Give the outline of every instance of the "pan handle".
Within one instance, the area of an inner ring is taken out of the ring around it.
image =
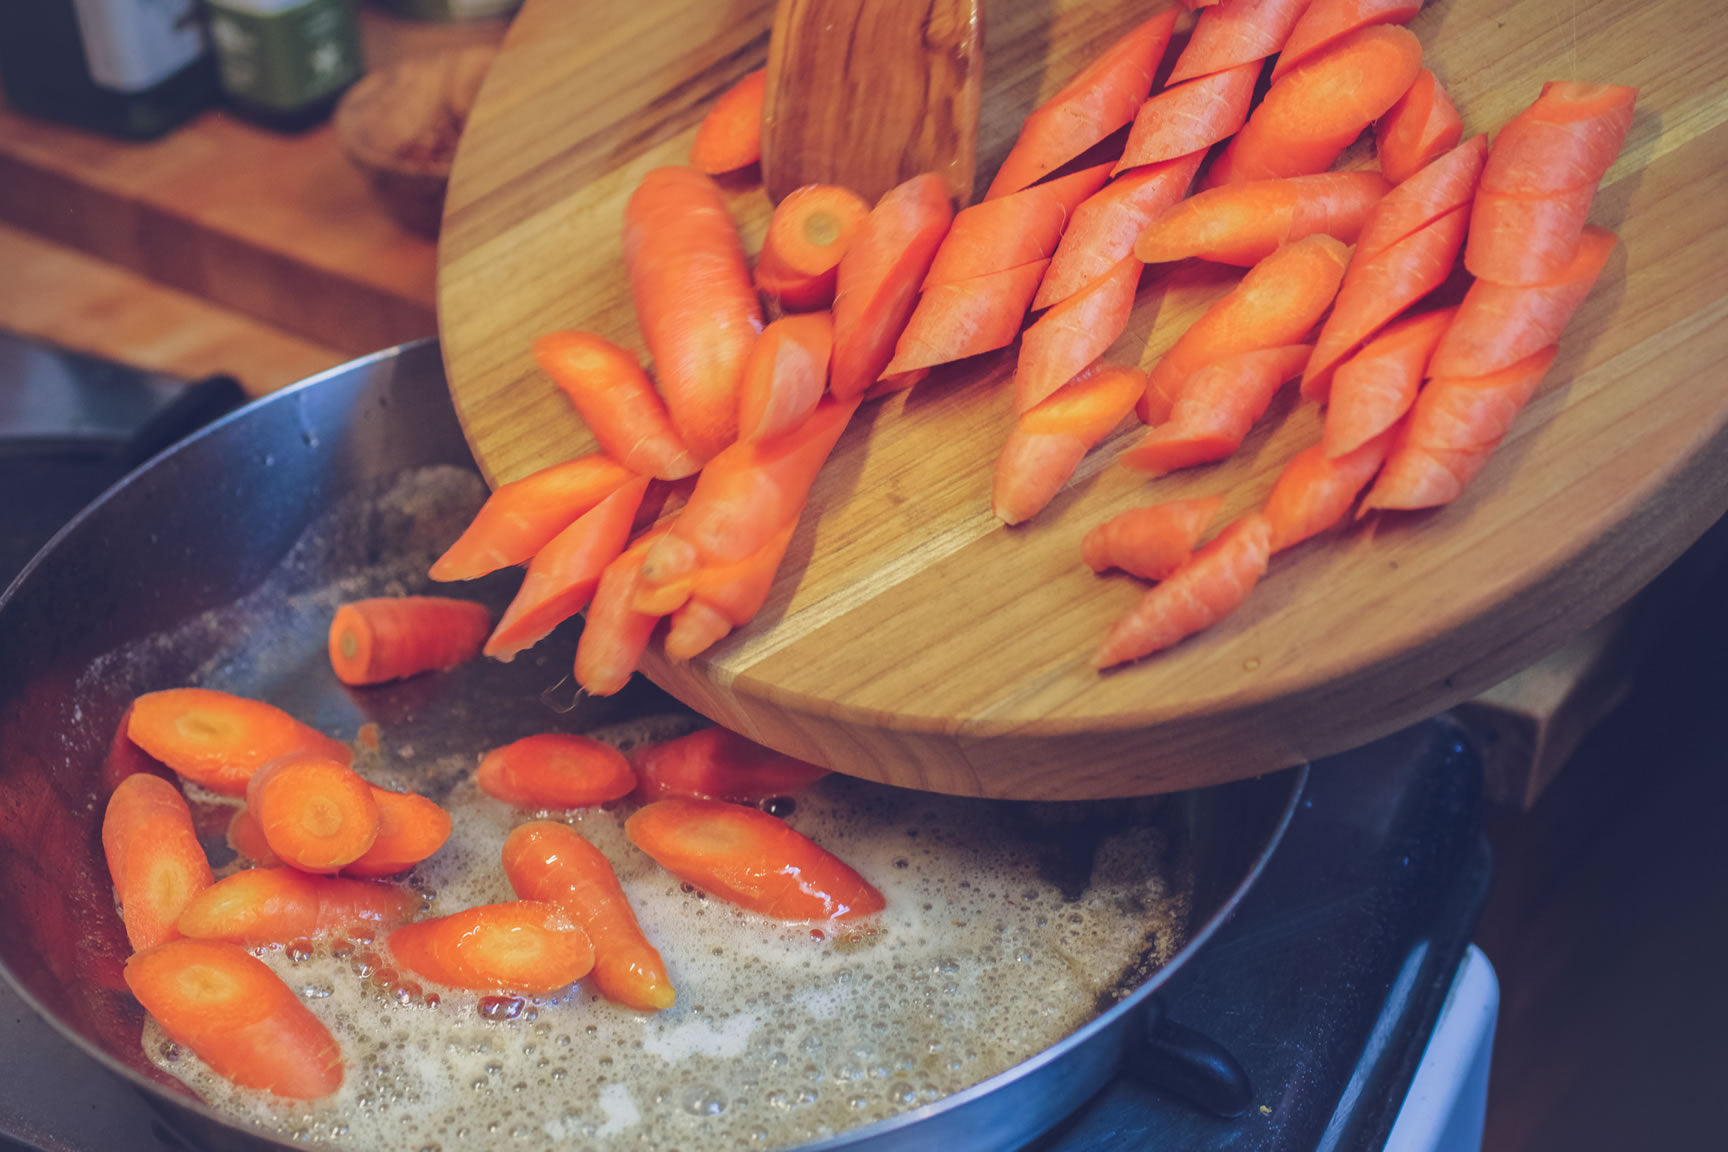
[[[1124,1069],[1144,1085],[1171,1093],[1204,1113],[1230,1120],[1246,1113],[1252,1102],[1252,1086],[1245,1070],[1228,1051],[1210,1037],[1168,1018],[1159,999],[1149,1000],[1143,1041],[1126,1056]]]

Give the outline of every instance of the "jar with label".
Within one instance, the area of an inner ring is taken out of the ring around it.
[[[223,91],[236,112],[256,122],[283,131],[297,131],[326,119],[342,94],[364,71],[359,26],[350,0],[208,0],[211,38],[215,48]]]
[[[218,89],[197,0],[0,0],[0,84],[11,107],[22,113],[57,120],[132,139],[150,139],[171,129],[213,104]]]

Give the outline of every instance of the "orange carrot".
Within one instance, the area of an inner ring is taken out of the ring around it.
[[[827,774],[827,770],[769,749],[723,727],[714,726],[668,741],[639,746],[630,755],[639,783],[634,797],[643,804],[674,796],[752,804],[797,793]]]
[[[110,796],[103,819],[102,840],[109,871],[120,901],[122,919],[133,948],[140,951],[179,935],[176,925],[183,908],[197,893],[212,884],[212,872],[198,840],[188,806],[175,785],[145,772],[125,778]]]
[[[1333,300],[1350,256],[1345,245],[1326,235],[1314,235],[1281,248],[1249,270],[1237,287],[1218,301],[1179,337],[1150,373],[1147,394],[1138,411],[1143,422],[1155,424],[1166,420],[1187,379],[1207,364],[1238,353],[1301,343]]]
[[[601,454],[595,454],[563,462],[496,488],[458,540],[433,565],[429,574],[436,581],[473,580],[496,570],[528,561],[559,533],[609,495],[636,478],[637,474]]]
[[[1338,40],[1331,48],[1287,72],[1273,87],[1215,163],[1208,177],[1209,186],[1240,181],[1322,172],[1329,168],[1345,148],[1409,89],[1421,67],[1421,45],[1413,33],[1400,26],[1377,25],[1358,30]]]
[[[590,695],[611,696],[626,686],[660,619],[660,615],[638,612],[634,608],[642,565],[647,553],[661,533],[653,532],[639,539],[604,569],[587,612],[573,667],[576,680]]]
[[[1488,150],[1486,135],[1479,134],[1457,146],[1393,188],[1377,205],[1362,228],[1353,260],[1368,261],[1446,214],[1472,202]]]
[[[1256,264],[1282,245],[1315,234],[1327,234],[1345,243],[1354,243],[1372,209],[1391,188],[1384,178],[1373,172],[1345,172],[1246,182],[1206,190],[1178,203],[1150,223],[1135,244],[1134,255],[1148,264],[1195,258],[1246,266]]]
[[[277,975],[239,945],[223,942],[179,939],[136,954],[127,961],[124,973],[127,986],[172,1040],[190,1050],[219,1075],[242,1087],[263,1090],[290,1099],[318,1099],[335,1093],[344,1078],[340,1048],[328,1030]]]
[[[1222,495],[1133,508],[1091,529],[1082,540],[1082,559],[1095,572],[1102,573],[1115,567],[1147,581],[1164,580],[1186,563],[1199,539],[1223,502]]]
[[[483,647],[486,656],[505,661],[538,642],[587,604],[606,565],[622,551],[649,481],[642,477],[621,487],[557,535],[531,561],[519,590]]]
[[[1022,523],[1044,508],[1068,481],[1087,452],[1114,429],[1131,411],[1145,389],[1145,374],[1135,366],[1115,364],[1098,364],[1086,369],[1020,416],[997,461],[991,505],[998,518],[1011,525]]]
[[[690,165],[710,175],[726,173],[750,166],[760,161],[762,116],[765,97],[765,68],[747,74],[732,87],[722,94],[700,124],[690,152]]]
[[[1072,79],[1062,90],[1028,116],[1012,149],[1002,163],[986,195],[986,200],[1006,195],[1031,185],[1130,122],[1146,98],[1174,27],[1177,11],[1169,7],[1126,34]]]
[[[1240,606],[1266,569],[1270,551],[1271,526],[1263,515],[1251,514],[1234,522],[1172,574],[1146,592],[1137,605],[1117,621],[1092,661],[1099,670],[1137,659],[1169,647],[1190,635],[1212,626]]]
[[[1279,552],[1330,528],[1344,520],[1352,503],[1381,467],[1395,434],[1388,429],[1339,456],[1329,456],[1322,445],[1313,445],[1290,460],[1275,483],[1262,513],[1271,525],[1271,552]]]
[[[777,300],[783,308],[799,311],[825,309],[832,303],[838,265],[854,234],[868,215],[871,207],[852,190],[833,185],[805,185],[790,192],[774,210],[754,272],[756,287],[764,294]]]
[[[1291,30],[1271,74],[1274,83],[1293,67],[1322,53],[1343,37],[1361,28],[1379,24],[1406,24],[1416,16],[1420,7],[1419,0],[1312,0],[1305,8]]]
[[[1310,0],[1225,0],[1213,10],[1205,13],[1196,23],[1189,41],[1172,70],[1168,83],[1174,85],[1199,77],[1261,61],[1279,52],[1287,42]]]
[[[1130,254],[1079,292],[1052,307],[1024,332],[1013,384],[1015,414],[1025,414],[1099,358],[1124,331],[1131,313],[1143,264]]]
[[[188,938],[226,941],[253,946],[286,942],[323,933],[398,923],[412,916],[419,898],[406,887],[369,881],[308,874],[289,867],[248,869],[229,876],[202,891],[188,903],[177,921],[181,932]]]
[[[347,685],[370,685],[410,677],[424,672],[450,669],[477,656],[491,627],[491,612],[485,605],[470,601],[440,597],[419,596],[364,599],[339,606],[332,620],[328,638],[329,659],[337,678]]]
[[[348,763],[353,752],[345,745],[305,725],[272,705],[209,689],[183,688],[148,693],[135,699],[127,729],[130,740],[180,775],[216,792],[232,796],[244,794],[249,778],[258,767],[282,756],[311,753]]]
[[[403,925],[392,932],[386,941],[399,966],[432,983],[479,991],[507,991],[528,994],[548,993],[562,989],[587,975],[594,965],[594,951],[586,932],[556,905],[534,900],[477,906],[453,914]]]
[[[679,879],[770,918],[786,920],[854,919],[876,913],[886,905],[880,893],[854,870],[775,817],[752,808],[715,801],[671,797],[638,809],[626,822],[626,832],[633,843]]]
[[[1617,241],[1614,233],[1592,227],[1586,229],[1575,257],[1561,277],[1550,283],[1527,285],[1505,285],[1481,279],[1473,282],[1433,354],[1431,375],[1450,377],[1485,376],[1509,367],[1554,342],[1593,287]]]
[[[751,620],[765,603],[795,527],[795,520],[773,536],[756,552],[735,561],[702,567],[694,573],[688,600],[673,613],[665,641],[665,653],[671,660],[689,660]]]
[[[709,177],[691,168],[666,167],[650,170],[628,201],[625,218],[624,251],[636,311],[673,424],[680,439],[700,461],[710,458],[736,437],[738,416],[738,382],[750,347],[762,329],[760,310],[735,227],[720,192]]]
[[[834,304],[834,346],[830,390],[842,400],[859,396],[880,376],[915,305],[918,289],[952,220],[952,208],[941,178],[926,172],[886,192],[855,234],[839,264]]]
[[[1299,374],[1313,349],[1307,345],[1291,345],[1240,352],[1208,363],[1185,380],[1166,421],[1149,431],[1141,440],[1118,458],[1122,465],[1154,475],[1226,458],[1237,450],[1256,421],[1264,414],[1281,384]]]
[[[1150,221],[1184,196],[1204,156],[1204,150],[1166,162],[1148,165],[1122,175],[1077,206],[1057,248],[1033,302],[1033,309],[1041,310],[1063,301],[1101,277],[1132,252],[1136,239]]]
[[[740,440],[751,441],[773,438],[795,428],[809,417],[826,389],[832,350],[833,324],[827,312],[782,317],[767,326],[748,358],[741,387]]]
[[[1421,391],[1401,436],[1393,446],[1380,477],[1364,502],[1363,509],[1417,509],[1443,505],[1456,497],[1483,466],[1532,395],[1554,359],[1557,349],[1552,345],[1506,369],[1485,377],[1435,377]]]
[[[1596,189],[1591,184],[1538,198],[1479,190],[1471,209],[1470,232],[1473,242],[1465,250],[1465,265],[1478,278],[1511,285],[1538,284],[1560,278],[1576,254]]]
[[[1381,170],[1394,183],[1403,182],[1456,146],[1462,138],[1463,123],[1447,92],[1430,70],[1422,69],[1411,87],[1376,124],[1376,144]]]
[[[1437,342],[1453,319],[1454,309],[1443,309],[1404,318],[1390,325],[1337,368],[1329,393],[1323,443],[1325,456],[1332,458],[1349,453],[1393,426],[1413,404]]]
[[[595,957],[592,975],[595,988],[607,999],[641,1011],[662,1011],[672,1006],[676,996],[660,954],[644,936],[608,859],[570,826],[541,820],[520,826],[512,830],[503,847],[503,867],[513,889],[520,899],[554,904],[585,930],[592,943]]]
[[[926,288],[901,334],[893,358],[884,369],[884,376],[896,376],[1005,347],[1016,338],[1050,261],[1040,260],[996,272]]]
[[[957,213],[937,252],[922,287],[925,294],[937,286],[964,282],[1048,259],[1055,250],[1069,219],[1079,205],[1103,187],[1111,166],[1107,163],[1086,168],[1066,176],[970,206]]]
[[[569,398],[606,454],[633,473],[671,480],[694,474],[701,467],[674,429],[665,404],[633,354],[595,334],[563,330],[536,338],[532,349],[537,362]]]
[[[1262,67],[1258,60],[1171,86],[1148,99],[1139,109],[1116,169],[1118,173],[1146,164],[1171,161],[1201,152],[1236,133],[1248,119],[1253,90]]]
[[[379,812],[379,830],[372,846],[361,856],[343,868],[344,874],[355,877],[374,877],[394,875],[408,870],[436,853],[448,840],[451,830],[451,815],[434,801],[411,792],[397,792],[372,786],[372,795]]]
[[[488,752],[480,761],[477,783],[482,791],[516,807],[530,809],[572,809],[597,806],[627,796],[636,788],[636,779],[627,759],[610,744],[570,733],[546,733],[526,737]]]
[[[128,734],[132,708],[130,703],[122,710],[103,762],[101,776],[101,791],[111,793],[120,782],[130,776],[141,772],[155,775],[172,784],[176,779],[172,771],[133,742]]]
[[[278,865],[280,861],[265,839],[262,828],[246,808],[242,807],[234,811],[227,828],[225,838],[227,843],[236,854],[257,866],[268,867]]]
[[[269,845],[282,862],[307,872],[332,873],[360,858],[376,841],[380,816],[372,787],[343,762],[305,755],[281,758],[257,770],[247,785],[247,806],[260,826]]]

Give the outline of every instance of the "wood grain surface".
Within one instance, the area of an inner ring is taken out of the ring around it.
[[[1728,195],[1728,45],[1708,4],[1603,0],[1436,0],[1412,25],[1472,132],[1496,129],[1555,78],[1639,86],[1639,114],[1590,214],[1623,241],[1563,339],[1554,368],[1496,456],[1460,501],[1435,512],[1388,517],[1284,553],[1243,608],[1208,634],[1114,674],[1094,673],[1087,660],[1110,622],[1141,595],[1132,580],[1093,577],[1077,560],[1086,528],[1131,505],[1222,492],[1228,517],[1259,504],[1285,460],[1318,437],[1319,413],[1287,392],[1233,460],[1150,482],[1109,464],[1138,429],[1121,429],[1046,512],[1022,530],[1003,530],[988,511],[989,472],[1007,428],[1012,350],[935,373],[922,387],[861,411],[820,480],[765,610],[752,625],[686,667],[649,655],[647,674],[713,718],[796,755],[897,784],[963,793],[1034,797],[1116,795],[1187,787],[1273,769],[1352,746],[1464,699],[1538,657],[1627,599],[1728,508]],[[648,168],[681,161],[707,102],[763,59],[770,4],[528,0],[486,85],[457,159],[440,254],[439,321],[455,402],[482,468],[495,484],[590,450],[593,441],[528,354],[535,334],[563,327],[590,328],[641,350],[619,257],[622,202]],[[978,156],[981,181],[995,169],[1025,114],[1148,8],[1098,0],[999,0],[990,7]],[[1188,263],[1145,275],[1133,320],[1110,356],[1150,364],[1240,272]],[[759,243],[769,204],[759,188],[739,183],[730,196],[749,249]]]

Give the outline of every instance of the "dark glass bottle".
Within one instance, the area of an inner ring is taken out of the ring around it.
[[[197,0],[0,0],[0,83],[13,110],[133,139],[158,137],[211,105],[217,93],[214,64],[205,38]]]
[[[363,72],[361,37],[351,0],[207,0],[211,31],[224,96],[237,113],[257,123],[281,131],[299,131],[326,120],[343,93]]]

